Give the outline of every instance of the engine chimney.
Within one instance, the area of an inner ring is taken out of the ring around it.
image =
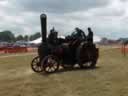
[[[47,18],[46,14],[42,14],[40,15],[41,23],[41,29],[42,39],[42,43],[46,43],[47,39]]]

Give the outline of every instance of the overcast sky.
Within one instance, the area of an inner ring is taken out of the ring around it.
[[[39,17],[41,13],[46,13],[48,18],[48,30],[50,30],[53,26],[58,30],[60,35],[66,35],[70,33],[68,32],[72,32],[75,27],[79,27],[84,30],[87,35],[87,27],[92,27],[92,31],[93,30],[95,35],[97,35],[101,37],[107,37],[116,39],[122,37],[128,37],[128,0],[0,0],[0,31],[7,30],[11,30],[15,35],[22,34],[32,34],[36,32],[40,32],[40,19]]]

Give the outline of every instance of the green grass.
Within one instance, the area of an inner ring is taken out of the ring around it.
[[[105,48],[101,48],[100,51],[100,55],[99,59],[97,63],[97,68],[92,70],[72,70],[54,73],[49,75],[36,73],[31,70],[30,63],[34,55],[24,56],[2,58],[0,58],[0,96],[128,96],[128,56],[124,57],[118,49]]]

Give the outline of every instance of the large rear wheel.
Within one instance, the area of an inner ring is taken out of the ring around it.
[[[94,61],[91,61],[90,67],[93,68],[97,67],[96,66],[97,60],[92,60]]]
[[[80,68],[84,68],[89,67],[91,66],[91,62],[87,62],[85,63],[81,63],[79,64]]]
[[[89,61],[85,63],[81,63],[79,64],[80,68],[87,68],[85,67],[90,68],[95,68],[96,66],[96,61],[94,60],[90,61]]]

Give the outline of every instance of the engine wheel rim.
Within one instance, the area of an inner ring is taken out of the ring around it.
[[[37,57],[35,57],[32,61],[31,66],[33,70],[33,71],[38,72],[42,72],[43,70],[40,64],[40,59],[38,55]]]
[[[83,68],[90,67],[92,63],[91,61],[81,64],[79,64],[81,68]]]
[[[45,72],[50,73],[55,72],[58,68],[58,63],[57,59],[53,56],[49,56],[45,58],[43,62],[43,67]]]

